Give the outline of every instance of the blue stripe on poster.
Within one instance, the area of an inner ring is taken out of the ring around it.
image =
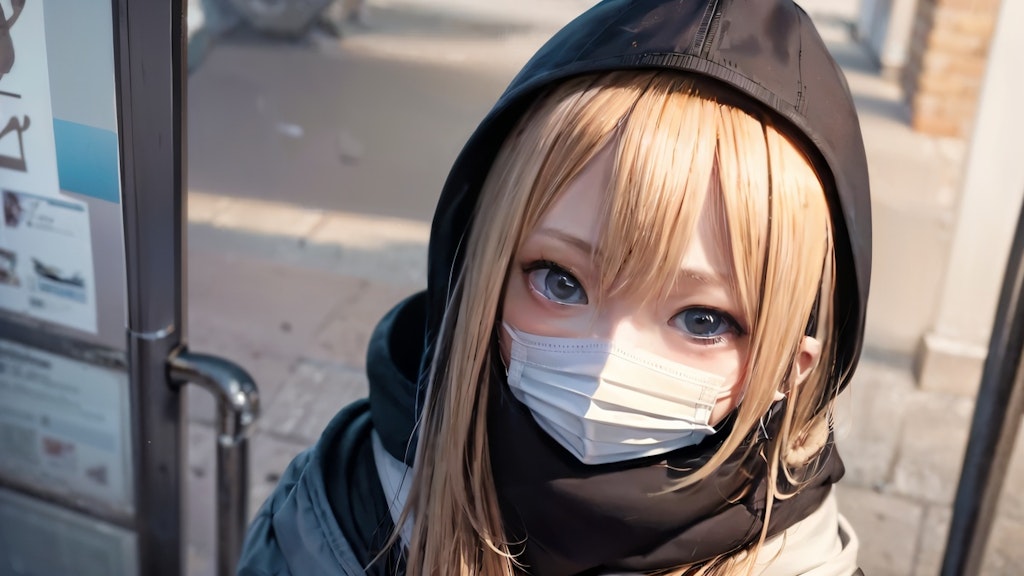
[[[118,136],[114,132],[63,120],[53,119],[54,133],[59,182],[61,190],[80,194],[115,203],[120,203],[119,162]]]

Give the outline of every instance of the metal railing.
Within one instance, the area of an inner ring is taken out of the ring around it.
[[[978,393],[962,470],[953,507],[953,514],[941,574],[945,576],[975,576],[981,573],[984,554],[1024,408],[1024,373],[1021,362],[1024,345],[1024,211],[1022,211],[1013,240],[1004,278],[986,361]]]
[[[168,360],[171,382],[178,385],[195,384],[214,395],[218,407],[216,429],[216,524],[217,538],[216,563],[218,576],[230,576],[234,574],[241,549],[248,519],[247,502],[249,492],[248,435],[258,415],[259,399],[257,387],[247,372],[236,364],[219,357],[180,350]]]

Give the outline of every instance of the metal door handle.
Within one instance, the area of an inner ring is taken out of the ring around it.
[[[217,563],[217,576],[234,576],[248,520],[247,505],[249,487],[248,452],[248,436],[259,412],[259,396],[257,387],[250,375],[241,367],[230,361],[216,356],[194,353],[183,348],[172,354],[168,360],[170,381],[176,385],[195,384],[214,395],[217,405],[216,497]]]

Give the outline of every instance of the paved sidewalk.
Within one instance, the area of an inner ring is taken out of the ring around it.
[[[370,29],[352,31],[339,42],[321,36],[306,44],[271,44],[250,39],[228,39],[214,51],[192,82],[190,110],[192,188],[189,218],[189,336],[194,350],[225,355],[247,367],[259,382],[265,409],[253,441],[251,511],[256,511],[293,455],[313,443],[335,410],[366,393],[364,348],[375,322],[393,303],[424,286],[430,212],[452,157],[507,80],[550,33],[588,4],[585,0],[377,0],[370,3]],[[862,565],[869,576],[937,575],[973,403],[969,398],[920,390],[912,375],[911,358],[934,309],[953,222],[963,144],[911,133],[896,85],[878,76],[869,57],[849,36],[856,3],[837,0],[805,1],[846,71],[860,110],[872,173],[875,231],[875,268],[866,357],[838,412],[838,441],[848,469],[840,488],[841,507],[860,535]],[[202,393],[190,399],[190,574],[212,575],[213,409]],[[1016,493],[1005,496],[984,575],[1017,575],[1024,564],[1024,498]],[[1024,482],[1024,460],[1018,453],[1007,485]],[[406,71],[394,79],[380,70]]]

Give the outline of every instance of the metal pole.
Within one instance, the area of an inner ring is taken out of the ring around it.
[[[1024,211],[1021,211],[1006,270],[983,374],[978,394],[962,471],[957,491],[941,576],[974,576],[980,573],[987,543],[1024,407],[1024,387],[1022,383],[1021,357],[1024,346]]]
[[[147,576],[180,576],[184,574],[183,519],[185,443],[181,421],[182,394],[168,385],[166,359],[185,339],[183,286],[185,281],[184,249],[185,115],[185,16],[183,0],[148,2],[114,0],[115,72],[117,80],[122,181],[128,311],[127,344],[130,375],[135,504],[135,526],[139,543],[139,574]]]
[[[216,482],[217,486],[216,504],[217,556],[217,576],[233,576],[241,550],[248,518],[247,501],[249,491],[248,456],[248,435],[258,415],[259,407],[258,391],[252,379],[242,368],[227,360],[214,356],[193,353],[186,350],[180,350],[168,360],[171,380],[177,384],[193,383],[214,395],[218,405]]]

